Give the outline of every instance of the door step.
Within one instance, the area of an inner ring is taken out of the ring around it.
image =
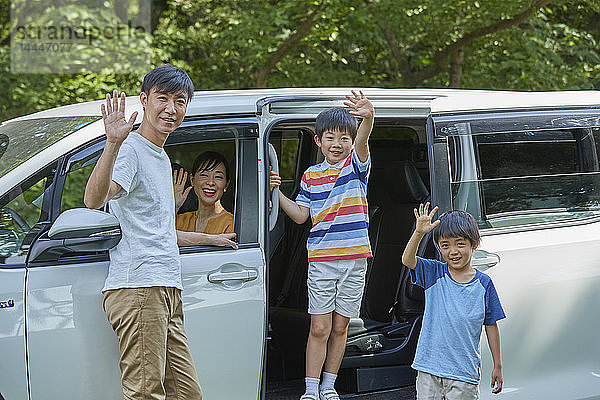
[[[415,384],[416,371],[406,364],[402,366],[392,366],[348,369],[343,369],[339,371],[336,386],[345,391],[350,392],[358,393],[402,387]]]

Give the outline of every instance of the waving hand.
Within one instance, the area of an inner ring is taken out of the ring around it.
[[[136,119],[138,112],[134,112],[128,120],[125,119],[125,93],[122,92],[119,100],[118,92],[114,89],[112,99],[108,93],[106,96],[106,104],[101,104],[101,110],[107,138],[107,142],[119,144],[123,142],[130,132]]]
[[[429,212],[430,203],[428,202],[424,205],[420,203],[418,210],[415,207],[414,212],[416,219],[416,224],[415,231],[419,233],[424,234],[429,232],[435,228],[440,222],[439,220],[432,222],[433,217],[439,208],[436,206]]]

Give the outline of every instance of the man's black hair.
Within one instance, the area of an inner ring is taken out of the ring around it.
[[[226,175],[225,177],[227,182],[231,181],[230,180],[230,172],[228,163],[225,157],[221,154],[217,152],[211,151],[207,151],[200,154],[195,160],[193,164],[192,171],[192,175],[194,175],[198,172],[207,171],[211,171],[215,169],[219,164],[223,163],[225,170]]]
[[[186,72],[170,64],[164,64],[148,72],[144,77],[141,90],[148,95],[149,95],[152,88],[156,88],[156,92],[165,94],[174,93],[182,93],[186,95],[188,103],[192,99],[194,91],[194,86],[191,79]]]
[[[356,118],[343,108],[338,107],[334,107],[323,111],[317,116],[315,123],[315,133],[321,140],[323,132],[330,131],[335,131],[348,132],[354,141],[357,133],[357,122]]]
[[[472,215],[464,211],[458,210],[452,210],[444,213],[439,217],[440,223],[434,228],[433,235],[434,241],[437,245],[442,238],[451,238],[462,237],[469,240],[472,246],[478,244],[480,237],[479,231],[477,223]]]

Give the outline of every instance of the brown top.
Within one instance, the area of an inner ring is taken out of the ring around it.
[[[201,233],[212,234],[233,233],[234,215],[224,210],[223,212],[216,216],[209,219],[205,228]],[[176,218],[175,222],[177,230],[189,232],[195,232],[197,217],[195,211],[180,214],[176,214]]]

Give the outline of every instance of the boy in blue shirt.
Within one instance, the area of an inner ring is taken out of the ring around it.
[[[469,213],[456,210],[445,212],[436,222],[431,221],[438,207],[429,212],[429,202],[414,210],[417,225],[402,255],[402,262],[409,268],[412,281],[425,289],[425,309],[415,357],[412,367],[418,371],[416,387],[418,400],[457,399],[479,399],[480,342],[481,330],[484,325],[494,364],[492,375],[492,393],[499,393],[502,389],[502,368],[500,350],[500,341],[497,321],[506,318],[490,276],[471,267],[472,254],[479,244],[480,237],[476,221]],[[433,230],[434,240],[445,262],[416,257],[418,246],[424,235]]]

